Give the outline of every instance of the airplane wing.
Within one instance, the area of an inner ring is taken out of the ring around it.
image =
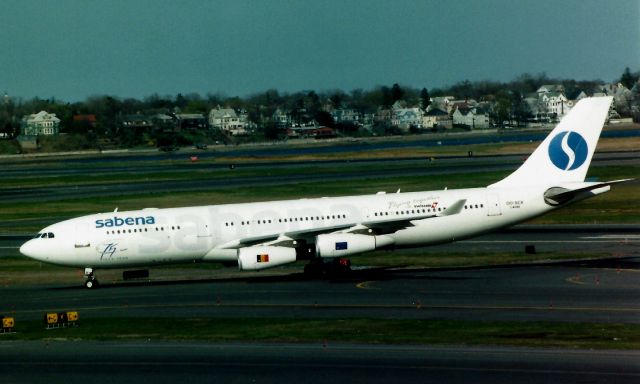
[[[457,201],[442,212],[419,215],[415,215],[410,217],[399,217],[381,218],[377,220],[370,220],[355,224],[349,224],[318,228],[313,228],[287,232],[278,234],[271,234],[249,237],[234,240],[217,247],[223,249],[234,249],[251,246],[260,245],[264,245],[288,247],[294,247],[297,240],[313,240],[316,236],[327,233],[346,233],[375,235],[390,234],[415,225],[413,222],[438,217],[448,216],[460,213],[466,202],[466,198]]]

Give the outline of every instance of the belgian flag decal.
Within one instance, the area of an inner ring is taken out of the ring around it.
[[[257,261],[258,263],[269,262],[269,255],[267,254],[258,254],[257,257]]]

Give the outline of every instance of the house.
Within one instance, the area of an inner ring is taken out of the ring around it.
[[[79,115],[74,115],[73,118],[73,123],[78,126],[86,126],[91,128],[95,128],[97,124],[97,120],[95,115],[91,114],[83,114]]]
[[[121,128],[129,129],[142,130],[146,130],[150,129],[154,127],[153,121],[145,115],[139,114],[133,114],[131,115],[127,115],[122,119],[121,124]]]
[[[563,93],[559,92],[548,92],[540,94],[540,100],[546,108],[546,112],[551,115],[555,115],[559,119],[565,116],[573,106],[573,102],[570,102]]]
[[[45,136],[58,135],[59,133],[61,120],[55,114],[44,111],[40,111],[39,113],[26,116],[24,116],[22,120],[21,133],[24,136]]]
[[[247,119],[246,114],[239,116],[233,108],[222,108],[219,106],[211,110],[209,114],[209,124],[212,128],[216,128],[229,135],[244,135],[248,134],[247,127]]]
[[[397,127],[404,131],[408,131],[412,127],[418,128],[422,128],[423,111],[419,108],[416,107],[412,108],[394,108],[391,121],[392,126]]]
[[[337,137],[336,131],[332,128],[328,127],[319,127],[315,132],[315,138],[318,139],[333,138]]]
[[[392,114],[392,110],[387,108],[379,107],[374,116],[374,122],[380,124],[386,124],[391,122]]]
[[[278,128],[287,128],[291,126],[292,124],[292,119],[290,114],[284,111],[279,108],[277,108],[274,112],[272,116],[272,119]]]
[[[178,121],[179,126],[181,130],[189,130],[193,131],[206,129],[208,125],[207,123],[207,119],[204,115],[200,113],[194,114],[175,114]]]
[[[484,128],[488,128],[490,126],[489,113],[479,108],[473,108],[457,107],[452,116],[452,122],[453,126],[464,126],[468,127],[472,129]]]
[[[431,101],[430,105],[429,105],[428,109],[439,109],[444,111],[448,113],[450,113],[452,109],[451,106],[452,102],[456,99],[452,96],[443,96],[439,97],[434,97],[430,99]]]
[[[621,83],[615,83],[613,84],[606,84],[599,87],[597,89],[601,94],[609,96],[613,96],[613,108],[622,115],[629,116],[631,115],[630,107],[632,103],[633,95],[632,91],[627,88]]]
[[[429,108],[429,110],[424,114],[423,118],[422,127],[427,128],[443,128],[448,129],[452,128],[452,120],[448,113],[443,110],[436,108]]]
[[[363,115],[358,111],[354,109],[341,108],[339,109],[335,109],[330,112],[331,116],[332,116],[335,123],[350,123],[357,124],[361,123],[363,119]]]

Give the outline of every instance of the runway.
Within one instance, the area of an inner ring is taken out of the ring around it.
[[[490,249],[523,249],[525,244],[534,244],[539,252],[552,252],[577,246],[583,250],[608,252],[606,259],[478,268],[422,269],[360,267],[348,276],[331,279],[310,279],[304,276],[299,265],[261,273],[244,274],[232,268],[222,270],[162,268],[163,278],[147,281],[124,282],[116,275],[112,282],[104,270],[101,289],[91,291],[81,288],[81,275],[72,272],[50,283],[18,283],[0,278],[0,313],[14,316],[17,321],[38,320],[49,311],[77,310],[85,323],[97,318],[197,318],[255,318],[267,321],[283,318],[335,321],[352,318],[536,322],[540,321],[612,324],[640,324],[640,261],[637,226],[588,226],[556,227],[522,226],[512,230],[453,244],[415,250],[436,256],[447,250],[467,256],[480,246]],[[157,383],[190,382],[277,382],[324,383],[328,380],[356,383],[400,382],[447,383],[544,382],[636,383],[640,378],[640,356],[637,351],[600,351],[498,347],[345,344],[322,340],[312,344],[174,342],[140,341],[86,342],[49,340],[43,341],[0,342],[0,379],[3,383],[98,382],[132,383],[147,379]],[[15,253],[16,238],[4,240],[0,254]]]
[[[218,343],[214,344],[193,342],[170,343],[158,342],[12,342],[0,344],[0,381],[5,384],[62,382],[67,383],[105,382],[126,384],[143,382],[172,383],[187,381],[191,383],[325,383],[329,380],[336,382],[361,383],[417,382],[424,383],[577,383],[637,383],[640,378],[640,353],[636,351],[585,351],[525,348],[400,346],[320,343],[314,344],[270,344]]]
[[[39,319],[46,310],[76,309],[88,317],[149,316],[174,317],[186,316],[229,317],[353,318],[360,317],[388,318],[513,320],[518,321],[613,322],[640,323],[640,303],[637,299],[640,292],[640,236],[637,226],[530,226],[526,225],[456,243],[401,251],[426,257],[440,257],[444,254],[472,255],[479,252],[523,252],[526,245],[533,246],[540,255],[540,263],[527,265],[507,265],[477,268],[404,268],[400,265],[385,268],[357,264],[350,275],[329,279],[312,279],[304,275],[301,263],[268,271],[252,273],[239,272],[235,268],[211,269],[199,265],[151,269],[151,280],[123,281],[117,271],[97,271],[102,286],[93,292],[81,288],[82,276],[73,269],[59,268],[65,274],[56,280],[41,282],[36,270],[30,282],[17,283],[12,275],[0,273],[0,313],[9,312],[23,319]],[[545,258],[556,252],[601,256],[596,261],[544,262]],[[16,256],[20,237],[6,237],[0,244],[0,255]],[[395,252],[387,252],[382,255],[392,259]]]

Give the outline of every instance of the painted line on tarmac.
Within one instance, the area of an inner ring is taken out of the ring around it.
[[[640,313],[640,307],[635,308],[593,307],[558,306],[503,306],[453,305],[429,305],[428,303],[406,304],[295,304],[254,304],[238,303],[234,304],[214,303],[195,303],[191,304],[152,304],[82,307],[77,307],[73,310],[80,311],[117,310],[146,309],[190,308],[242,308],[265,309],[354,309],[365,310],[369,309],[378,310],[442,310],[515,311],[533,311],[598,312]],[[56,310],[50,308],[44,309],[14,310],[10,313],[39,313]]]

